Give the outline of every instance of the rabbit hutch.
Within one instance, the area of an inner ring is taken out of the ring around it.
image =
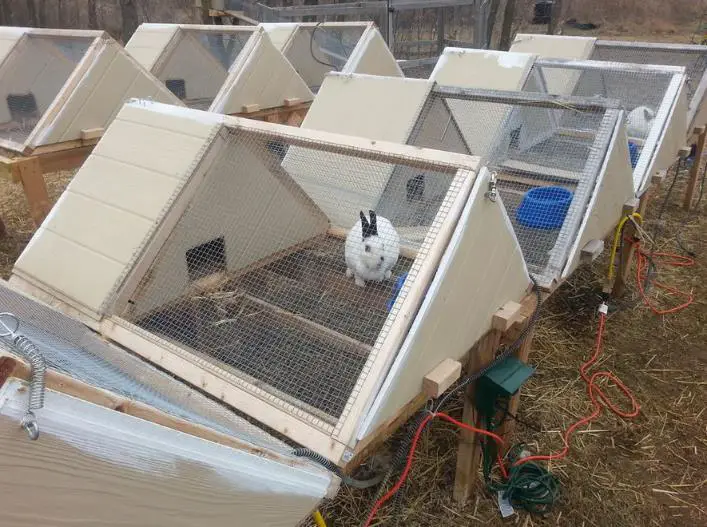
[[[83,525],[145,525],[167,527],[258,525],[296,527],[325,497],[334,497],[340,480],[315,463],[294,455],[291,447],[192,388],[100,337],[81,323],[19,292],[0,280],[0,424],[0,443],[3,449],[0,477],[3,493],[3,525],[31,524],[76,526]]]
[[[64,30],[10,27],[0,27],[0,175],[23,184],[33,219],[38,225],[50,209],[43,173],[75,168],[82,163],[125,101],[134,96],[172,104],[182,104],[161,83],[129,56],[117,42],[101,31]]]
[[[440,56],[428,79],[441,85],[465,88],[495,89],[502,90],[521,90],[526,82],[536,56],[527,53],[509,52],[447,47]]]
[[[312,100],[313,94],[298,73],[271,40],[264,29],[256,26],[237,26],[158,24],[145,23],[140,25],[124,48],[158,79],[188,107],[218,113],[244,115],[252,118],[298,125]]]
[[[597,256],[595,248],[616,224],[625,202],[633,196],[632,177],[622,111],[619,102],[595,97],[552,96],[547,94],[461,88],[440,86],[431,81],[354,75],[329,74],[301,127],[347,134],[480,157],[484,166],[495,175],[498,191],[524,255],[526,265],[541,287],[551,291],[574,270],[580,262]],[[437,193],[435,181],[412,179],[404,182],[406,186],[420,186],[422,193]],[[553,203],[545,207],[538,204],[545,201]]]
[[[508,302],[522,300],[531,282],[505,208],[486,194],[492,179],[476,157],[298,128],[143,101],[127,104],[14,266],[10,284],[77,319],[117,343],[306,448],[342,466],[363,449],[368,439],[422,394],[423,378],[446,359],[460,360],[490,327],[494,313]],[[380,246],[395,247],[394,267],[358,286],[348,269],[376,271]],[[430,183],[433,194],[406,188],[411,175]],[[361,214],[368,220],[367,234],[363,236]],[[115,161],[130,156],[130,166]]]
[[[403,76],[402,71],[379,31],[373,22],[322,22],[320,23],[275,24],[263,24],[271,34],[279,28],[295,27],[281,48],[284,54],[312,91],[316,93],[328,72],[357,73],[388,76]],[[284,32],[285,28],[278,31]]]
[[[546,58],[588,59],[608,62],[638,64],[680,66],[685,68],[688,105],[687,128],[687,136],[692,135],[693,128],[707,124],[707,46],[694,44],[602,40],[591,37],[576,37],[517,34],[510,51],[529,52]]]

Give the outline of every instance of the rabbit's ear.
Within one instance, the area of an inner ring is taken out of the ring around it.
[[[644,108],[643,111],[645,120],[649,121],[650,120],[653,118],[652,111],[648,108]]]
[[[370,226],[371,234],[374,235],[378,235],[377,226],[377,219],[376,214],[373,210],[369,210],[370,218]]]
[[[360,211],[360,216],[362,228],[362,237],[365,238],[369,237],[371,234],[371,230],[372,228],[367,219],[363,211]]]

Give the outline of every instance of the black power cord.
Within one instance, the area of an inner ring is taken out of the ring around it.
[[[313,59],[320,64],[333,69],[334,70],[338,70],[337,66],[333,64],[324,61],[320,59],[315,55],[314,48],[314,43],[316,32],[321,29],[322,22],[318,22],[314,27],[311,33],[310,38],[310,52]]]

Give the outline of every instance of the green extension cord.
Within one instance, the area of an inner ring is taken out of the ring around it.
[[[515,466],[513,465],[524,449],[524,444],[518,444],[511,448],[507,456],[509,463],[508,478],[505,482],[492,478],[491,474],[495,460],[495,453],[490,451],[495,447],[485,440],[483,444],[483,468],[487,489],[492,492],[501,492],[514,507],[521,508],[533,514],[545,514],[550,510],[559,497],[560,485],[558,478],[541,465],[531,461]]]

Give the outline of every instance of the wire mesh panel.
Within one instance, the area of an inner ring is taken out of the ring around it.
[[[13,49],[0,70],[0,78],[4,79],[0,93],[0,138],[20,144],[25,142],[43,115],[54,101],[94,41],[95,37],[81,37],[26,34]]]
[[[335,24],[301,25],[297,28],[284,51],[286,57],[298,73],[305,81],[311,90],[316,93],[321,85],[327,72],[332,71],[341,71],[351,56],[367,28],[366,24],[348,26]]]
[[[189,107],[204,110],[208,110],[228,77],[228,72],[254,33],[254,30],[225,30],[221,31],[180,28],[176,36],[177,41],[171,45],[160,62],[156,76]]]
[[[543,286],[548,286],[559,277],[587,210],[588,203],[608,153],[608,149],[620,113],[616,108],[619,102],[600,99],[561,98],[522,93],[437,87],[432,92],[410,136],[409,144],[481,156],[488,168],[496,173],[500,192],[529,269]]]
[[[434,169],[368,152],[342,153],[338,146],[227,127],[215,159],[121,316],[145,330],[197,355],[202,361],[229,373],[239,386],[331,432],[358,391],[370,364],[382,346],[422,262],[429,257],[429,243],[447,217],[449,206],[472,175],[447,165]]]
[[[588,61],[572,61],[557,59],[543,59],[535,62],[524,87],[526,91],[585,97],[604,97],[620,101],[626,113],[626,127],[634,170],[634,187],[639,192],[648,177],[648,172],[668,124],[672,108],[684,79],[683,70],[664,66],[648,66]],[[576,126],[580,123],[572,123],[573,113],[566,117],[568,126]]]
[[[12,313],[19,321],[18,332],[29,338],[38,348],[50,369],[62,373],[87,384],[148,405],[174,416],[276,451],[285,452],[289,450],[288,446],[211,400],[123,350],[107,343],[80,323],[56,311],[19,294],[0,282],[0,312]],[[0,349],[13,352],[14,348],[7,339],[0,337]]]
[[[692,101],[699,85],[707,73],[707,46],[675,44],[663,44],[628,42],[617,42],[598,40],[595,45],[593,52],[590,58],[594,60],[622,63],[680,66],[685,67],[686,77],[686,85],[688,100]]]

